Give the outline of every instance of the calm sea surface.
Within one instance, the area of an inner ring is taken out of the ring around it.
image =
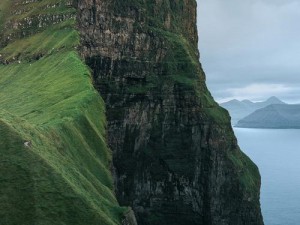
[[[300,225],[300,130],[276,130],[235,128],[234,130],[241,148],[259,167],[262,178],[261,202],[265,225]]]

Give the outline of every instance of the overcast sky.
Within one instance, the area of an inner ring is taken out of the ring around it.
[[[217,101],[221,102],[235,98],[240,100],[245,99],[256,101],[264,100],[271,96],[276,96],[290,103],[300,103],[300,0],[197,0],[198,4],[198,23],[199,37],[200,59],[207,76],[207,84],[213,95]]]

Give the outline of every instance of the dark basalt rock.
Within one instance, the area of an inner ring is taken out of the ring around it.
[[[192,0],[144,0],[78,0],[74,3],[77,8],[79,29],[81,36],[81,53],[92,70],[95,86],[106,102],[108,123],[108,140],[114,155],[114,168],[116,192],[120,204],[133,207],[139,225],[197,225],[263,225],[259,201],[260,177],[257,167],[239,149],[231,127],[228,113],[215,103],[205,85],[205,75],[198,60],[196,18],[196,1]]]

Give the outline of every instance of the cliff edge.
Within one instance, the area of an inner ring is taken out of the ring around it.
[[[111,159],[111,153],[107,146],[105,139],[106,133],[105,106],[103,101],[93,87],[91,73],[79,56],[76,50],[80,40],[79,35],[75,28],[76,22],[76,12],[70,1],[52,0],[1,0],[0,7],[0,62],[0,191],[0,225],[31,225],[35,224],[68,225],[80,225],[84,224],[95,225],[103,224],[108,225],[120,225],[128,209],[120,207],[113,192],[113,179],[110,171]]]
[[[197,47],[196,0],[73,0],[3,0],[0,4],[0,102],[1,106],[0,113],[0,223],[5,225],[62,224],[145,225],[263,225],[259,201],[260,177],[257,167],[240,150],[230,124],[228,113],[214,102],[205,84],[205,75],[201,67]]]

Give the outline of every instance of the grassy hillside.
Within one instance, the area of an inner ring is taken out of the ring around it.
[[[115,225],[120,223],[121,218],[126,208],[120,208],[113,194],[113,183],[110,169],[111,154],[105,143],[105,128],[104,103],[93,87],[89,71],[75,51],[79,41],[78,33],[74,28],[75,22],[73,9],[69,7],[67,1],[46,0],[27,3],[23,1],[1,1],[0,6],[1,40],[0,59],[2,63],[0,67],[0,181],[0,224],[20,224],[24,225],[41,224],[104,224]],[[35,18],[44,18],[45,24],[35,24]],[[49,18],[60,18],[55,20]]]

